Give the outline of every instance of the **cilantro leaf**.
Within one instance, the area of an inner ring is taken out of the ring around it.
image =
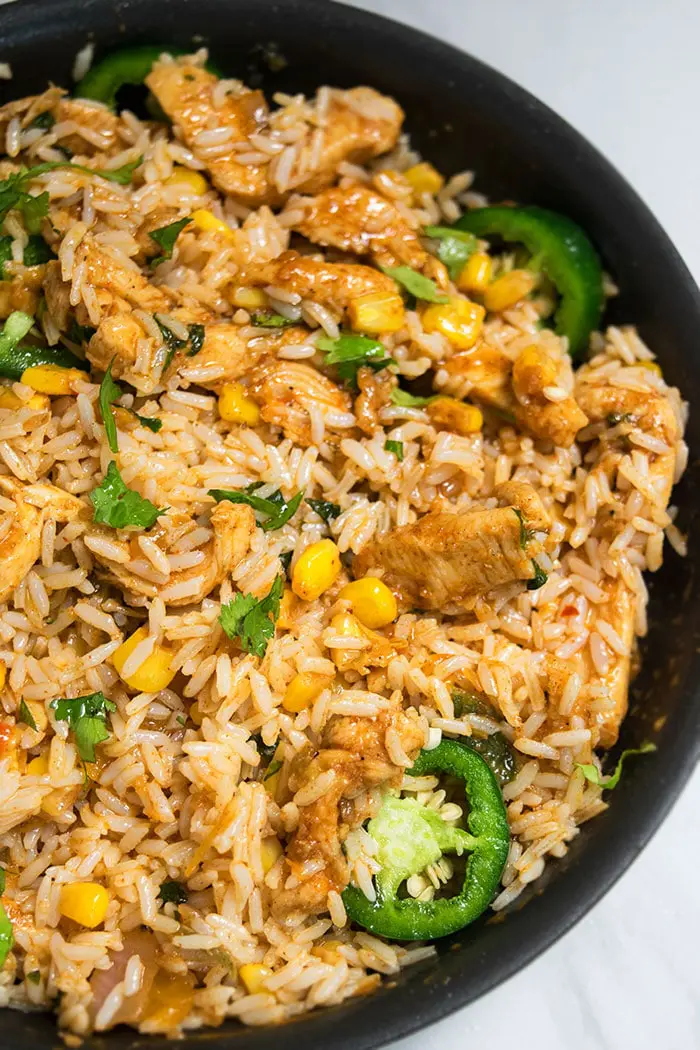
[[[427,236],[439,241],[437,256],[447,269],[452,280],[456,280],[470,256],[477,250],[478,244],[477,238],[471,232],[440,226],[427,226],[424,231]]]
[[[97,330],[93,326],[81,325],[73,318],[70,329],[67,334],[67,338],[71,342],[81,345],[88,343]]]
[[[439,395],[428,396],[426,397],[412,394],[397,387],[392,390],[390,397],[392,403],[400,407],[415,408],[421,408],[431,403]]]
[[[335,366],[339,376],[351,386],[357,387],[357,372],[360,367],[367,366],[378,372],[392,363],[392,359],[386,355],[386,351],[382,343],[366,336],[345,334],[336,339],[325,336],[316,339],[316,348],[328,354],[324,363],[328,366]]]
[[[268,328],[284,328],[290,326],[295,325],[297,322],[271,310],[254,311],[251,315],[251,320],[254,326]]]
[[[327,523],[341,514],[341,509],[339,505],[331,502],[308,498],[304,501],[311,507],[313,511],[321,517],[323,521]]]
[[[190,347],[187,356],[192,357],[199,353],[204,343],[205,335],[205,328],[203,324],[199,323],[195,323],[189,326],[189,343]]]
[[[548,575],[540,566],[535,559],[532,559],[532,563],[534,571],[534,575],[531,579],[527,581],[527,589],[533,591],[538,590],[548,581]]]
[[[166,880],[161,885],[159,890],[158,897],[163,903],[172,903],[176,905],[184,903],[188,900],[188,891],[182,884],[174,880]]]
[[[56,122],[51,110],[46,110],[37,115],[27,128],[32,129],[37,129],[48,130],[52,128]]]
[[[282,767],[282,760],[272,760],[266,770],[262,781],[266,781],[274,776]]]
[[[37,724],[29,708],[24,699],[20,701],[18,716],[19,720],[27,725],[32,730],[37,731]]]
[[[0,280],[4,279],[4,263],[13,261],[12,246],[13,238],[4,234],[3,236],[0,236]]]
[[[27,973],[26,976],[27,980],[34,984],[39,984],[41,979],[41,974],[39,970],[34,970]]]
[[[449,297],[439,291],[434,281],[424,276],[417,271],[407,266],[399,266],[397,267],[381,267],[382,271],[393,279],[414,297],[421,300],[436,303],[445,303],[449,302]]]
[[[182,230],[193,220],[189,216],[149,232],[150,238],[162,249],[162,253],[151,260],[151,267],[154,268],[164,261],[171,259],[177,238]]]
[[[24,265],[29,267],[42,264],[56,258],[56,255],[40,235],[31,235],[23,253],[23,261]]]
[[[79,755],[84,762],[95,762],[95,746],[109,738],[110,732],[107,726],[108,713],[116,710],[116,705],[105,697],[101,691],[73,699],[57,699],[52,701],[50,705],[56,712],[56,720],[67,721],[74,734]]]
[[[267,497],[261,497],[254,494],[255,490],[260,487],[259,483],[254,483],[254,487],[250,486],[244,490],[227,490],[213,489],[208,491],[208,495],[212,496],[217,503],[225,500],[239,504],[246,504],[259,513],[266,515],[266,520],[257,522],[259,526],[266,532],[277,530],[289,521],[298,508],[303,497],[303,491],[299,492],[287,502],[279,489],[272,493]]]
[[[612,774],[608,776],[603,776],[594,764],[585,764],[577,763],[577,768],[581,770],[586,780],[607,790],[613,790],[619,782],[622,774],[624,763],[627,757],[650,753],[656,751],[656,745],[650,742],[645,742],[638,748],[625,749],[622,753]]]
[[[3,906],[0,902],[0,968],[3,967],[8,955],[14,944],[14,939],[12,925]],[[3,891],[4,889],[4,871],[3,873]]]
[[[131,409],[132,414],[137,418],[140,424],[156,434],[162,427],[162,420],[154,417],[149,417],[141,415],[133,409]]]
[[[165,508],[161,509],[129,488],[124,482],[115,462],[111,461],[102,483],[89,493],[94,509],[93,520],[97,523],[102,523],[118,529],[130,526],[146,529],[150,528],[160,516],[165,513]]]
[[[162,323],[156,314],[155,319],[168,351],[162,370],[163,376],[171,364],[176,351],[183,350],[189,345],[188,356],[193,356],[201,350],[205,336],[205,329],[203,324],[191,324],[188,330],[189,334],[187,340],[179,339],[167,325]]]
[[[113,358],[107,368],[99,389],[99,403],[106,435],[110,450],[114,453],[118,453],[118,440],[116,424],[111,406],[122,396],[123,392],[119,386],[112,377]]]
[[[41,227],[41,220],[48,215],[49,201],[49,195],[47,191],[35,196],[26,193],[22,194],[18,202],[17,207],[23,216],[26,229],[32,235],[39,235]]]
[[[260,600],[251,594],[237,594],[232,601],[222,606],[219,621],[225,633],[232,639],[238,636],[243,649],[262,658],[265,654],[269,642],[274,635],[276,621],[279,615],[280,603],[283,591],[284,580],[281,574],[276,579],[266,597]]]
[[[404,458],[404,446],[402,441],[386,440],[384,447],[386,451],[394,454],[399,462],[402,462]]]

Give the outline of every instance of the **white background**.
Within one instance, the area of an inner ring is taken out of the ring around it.
[[[355,0],[356,5],[413,25],[446,40],[498,68],[547,103],[593,142],[625,174],[655,213],[700,281],[700,53],[700,0]],[[700,847],[696,807],[700,801],[700,770],[696,772],[681,799],[648,848],[607,897],[571,933],[519,975],[463,1011],[420,1034],[395,1045],[391,1050],[446,1050],[469,1045],[478,1050],[514,1050],[520,1039],[525,1050],[694,1050],[700,1049]]]

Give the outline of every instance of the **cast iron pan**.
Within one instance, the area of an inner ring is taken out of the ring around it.
[[[559,209],[579,222],[590,234],[622,292],[608,311],[607,322],[638,324],[644,339],[657,351],[667,379],[680,387],[691,405],[700,406],[700,295],[685,266],[645,205],[602,156],[555,114],[504,77],[470,57],[412,29],[324,0],[24,0],[0,9],[0,61],[11,61],[15,79],[2,86],[3,100],[42,90],[49,79],[68,88],[75,53],[92,39],[98,54],[129,43],[156,43],[184,47],[205,43],[222,71],[265,89],[312,93],[322,83],[344,86],[367,83],[396,97],[406,111],[414,143],[443,173],[475,168],[478,187],[494,199],[509,198]],[[650,633],[642,645],[643,669],[632,688],[631,711],[622,729],[621,746],[630,747],[652,737],[659,751],[628,766],[608,812],[585,826],[564,861],[551,861],[546,875],[504,915],[482,921],[439,945],[439,957],[386,980],[377,994],[305,1017],[283,1029],[245,1029],[233,1023],[189,1035],[187,1044],[141,1036],[127,1029],[88,1039],[85,1050],[126,1050],[203,1044],[214,1049],[244,1045],[259,1050],[278,1050],[281,1041],[293,1048],[365,1050],[414,1031],[465,1005],[524,966],[577,922],[621,875],[652,835],[688,778],[700,751],[700,596],[695,589],[700,549],[693,541],[684,561],[668,550],[664,566],[651,583]],[[0,1043],[9,1050],[54,1048],[59,1042],[51,1015],[3,1013]],[[689,420],[690,468],[675,494],[681,529],[693,531],[699,505],[697,456],[700,449],[700,411]],[[287,60],[281,70],[275,54]]]

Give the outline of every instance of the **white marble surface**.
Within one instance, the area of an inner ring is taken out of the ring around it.
[[[452,42],[498,68],[553,107],[603,151],[640,192],[670,234],[695,275],[700,281],[700,212],[697,195],[700,160],[700,64],[697,47],[700,36],[700,3],[696,0],[354,0],[358,5],[413,25]],[[505,1050],[524,1038],[524,1046],[547,1050],[692,1050],[700,1047],[700,897],[697,887],[700,848],[695,807],[700,801],[700,769],[650,845],[619,883],[580,925],[530,967],[473,1005],[419,1035],[396,1044],[391,1050],[444,1050],[471,1044],[481,1050]],[[526,1028],[522,1020],[531,1010],[538,1021]]]

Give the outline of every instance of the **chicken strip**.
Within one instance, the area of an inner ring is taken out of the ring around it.
[[[569,360],[558,362],[541,346],[534,344],[523,349],[514,362],[512,373],[512,384],[515,397],[514,415],[517,423],[539,439],[549,441],[554,445],[566,448],[572,446],[578,431],[588,424],[588,419],[573,396],[569,395],[557,400],[550,399],[547,395],[547,388],[562,388],[560,373],[564,370],[571,372]]]
[[[511,387],[512,359],[500,349],[490,346],[484,342],[479,342],[471,349],[457,353],[441,364],[441,369],[445,377],[440,387],[441,392],[457,398],[471,398],[487,406],[507,414],[513,414],[514,400]]]
[[[395,764],[391,757],[393,737],[412,761],[425,742],[424,729],[395,704],[373,717],[340,717],[330,722],[324,733],[320,751],[314,754],[309,750],[300,754],[294,762],[289,782],[290,789],[295,792],[312,787],[319,776],[331,774],[329,789],[312,803],[299,806],[299,824],[285,854],[290,871],[299,881],[298,885],[284,889],[276,895],[272,905],[273,915],[280,919],[301,911],[319,914],[327,910],[327,897],[330,890],[342,891],[348,885],[350,874],[349,867],[342,850],[342,843],[350,830],[368,817],[366,801],[357,797],[374,788],[399,786],[405,767]]]
[[[332,263],[288,251],[272,261],[247,269],[242,283],[262,287],[272,285],[299,296],[341,311],[346,309],[353,299],[371,293],[396,294],[396,283],[392,278],[368,266],[343,263]]]
[[[76,253],[76,264],[85,263],[85,278],[96,290],[99,303],[104,312],[109,312],[117,307],[122,307],[124,302],[135,308],[150,312],[166,312],[172,301],[163,290],[150,283],[133,262],[130,266],[124,265],[107,251],[99,246],[90,238],[86,236]]]
[[[127,604],[144,605],[143,600],[159,596],[167,605],[176,607],[199,603],[222,582],[248,552],[256,528],[255,515],[250,507],[222,501],[211,513],[213,537],[198,549],[201,557],[195,565],[166,575],[158,573],[131,539],[118,540],[113,531],[93,527],[84,535],[85,543],[98,564],[105,570],[104,577],[122,588]],[[174,544],[182,542],[187,535],[200,526],[188,515],[176,511],[160,518],[147,535],[167,555]],[[98,540],[107,534],[112,548],[115,544],[123,550],[124,562],[106,557]]]
[[[258,402],[262,419],[269,424],[281,427],[287,437],[303,447],[319,444],[323,437],[317,433],[316,419],[324,420],[330,414],[351,412],[351,401],[348,394],[315,368],[304,363],[267,357],[250,373],[248,394]],[[331,418],[327,427],[333,427]]]
[[[462,514],[430,512],[413,524],[394,529],[365,546],[355,559],[353,571],[357,579],[380,569],[386,583],[398,592],[406,605],[425,609],[468,608],[477,596],[514,580],[528,580],[534,577],[533,559],[544,549],[533,533],[547,530],[549,518],[535,490],[525,483],[510,482],[497,488],[494,494],[504,506],[487,510],[472,510]]]
[[[73,519],[85,509],[83,503],[77,498],[50,484],[40,483],[25,485],[10,477],[4,476],[0,478],[0,493],[15,502],[15,510],[8,512],[11,524],[8,531],[4,531],[0,543],[0,564],[4,567],[0,584],[0,602],[6,601],[40,557],[43,525],[46,521],[67,522]]]

